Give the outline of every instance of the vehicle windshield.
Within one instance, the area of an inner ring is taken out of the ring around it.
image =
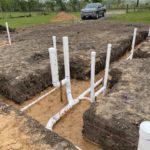
[[[98,5],[94,3],[90,4],[87,4],[85,8],[97,8]]]

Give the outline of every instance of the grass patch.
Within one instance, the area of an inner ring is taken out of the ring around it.
[[[5,13],[4,16],[5,14],[5,19],[0,19],[0,24],[4,25],[6,21],[8,22],[10,27],[15,28],[27,27],[41,24],[46,24],[51,22],[54,16],[56,16],[57,13],[54,12],[50,13],[49,14],[44,16],[45,15],[41,15],[38,13],[34,13],[36,12],[30,14],[33,16],[29,17],[15,18],[11,18],[9,17],[9,13]],[[20,16],[25,14],[23,13],[19,13],[13,12],[12,15],[12,17],[15,17]],[[26,13],[27,16],[30,13]]]
[[[70,13],[78,18],[80,18],[80,12],[72,12]]]
[[[8,12],[4,13],[5,19],[0,19],[0,23],[1,25],[5,25],[6,20],[11,28],[15,28],[28,27],[37,25],[42,24],[47,24],[53,22],[53,18],[57,15],[57,12],[52,12],[47,15],[44,16],[37,12],[31,12],[32,17],[28,17],[14,18],[20,16],[24,16],[29,15],[29,13],[17,12],[12,12],[11,14],[12,18],[10,18],[10,14],[11,13]],[[77,17],[78,18],[80,18],[80,12],[71,12],[69,13]],[[0,14],[0,18],[2,18],[2,14]]]
[[[136,23],[142,23],[149,24],[150,22],[150,11],[145,11],[143,12],[134,12],[126,14],[119,15],[111,17],[110,19],[113,20],[121,22]]]

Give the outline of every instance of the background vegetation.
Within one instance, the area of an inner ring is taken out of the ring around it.
[[[120,15],[114,16],[110,19],[121,21],[135,22],[139,22],[150,23],[150,0],[0,0],[0,24],[4,25],[6,21],[8,22],[11,27],[16,27],[14,28],[30,26],[38,24],[45,24],[51,22],[56,15],[58,11],[66,11],[79,18],[80,18],[80,10],[87,4],[85,3],[94,2],[100,2],[107,6],[107,11],[112,10],[123,10],[128,12],[129,14]],[[127,5],[128,3],[128,8],[126,11]]]

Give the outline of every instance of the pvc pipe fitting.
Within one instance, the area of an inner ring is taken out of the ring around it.
[[[144,121],[146,122],[142,122],[140,126],[139,135],[139,139],[138,150],[150,150],[150,121]]]

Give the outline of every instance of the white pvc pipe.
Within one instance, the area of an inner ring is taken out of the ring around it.
[[[149,28],[148,37],[150,37],[150,26]]]
[[[108,78],[109,72],[110,58],[111,54],[112,44],[108,44],[107,49],[106,63],[105,68],[104,82],[103,85],[104,89],[104,93],[107,88]]]
[[[133,58],[134,51],[135,47],[136,39],[137,31],[137,27],[136,29],[135,27],[133,36],[132,47],[131,51],[130,60],[134,59]]]
[[[5,24],[6,24],[6,28],[8,37],[9,45],[11,45],[11,40],[9,28],[7,21]]]
[[[48,49],[49,53],[50,60],[50,64],[51,68],[50,66],[52,78],[52,83],[54,87],[59,87],[60,85],[59,79],[58,66],[57,55],[56,48],[50,48]]]
[[[53,44],[53,46],[56,50],[57,51],[56,40],[56,36],[52,36]],[[56,52],[56,53],[57,53],[58,52]]]
[[[77,100],[75,100],[65,106],[61,111],[56,114],[51,118],[50,119],[47,124],[46,127],[47,129],[52,130],[53,127],[55,123],[59,120],[60,120],[61,117],[65,115],[66,111],[67,112],[74,106],[78,103],[79,103],[79,102],[78,98]]]
[[[23,111],[21,112],[25,111],[37,103],[50,94],[54,92],[57,88],[55,88],[53,89],[47,93],[43,95],[28,105],[20,109],[20,111]]]
[[[69,56],[69,44],[68,37],[63,37],[63,46],[64,58],[65,72],[66,86],[66,91],[69,104],[70,103],[74,102],[73,101],[73,99],[71,89],[70,75],[70,71]]]
[[[67,105],[59,112],[49,119],[49,120],[46,126],[47,129],[52,130],[53,126],[57,123],[57,121],[61,119],[61,117],[65,115],[71,108],[80,102],[80,100],[86,98],[84,96],[88,94],[90,92],[91,88],[89,88],[85,91],[78,97],[70,103]],[[95,83],[94,87],[98,86],[101,82],[102,84],[103,79],[101,79]]]
[[[91,102],[95,102],[95,94],[94,90],[95,76],[95,64],[96,52],[91,52],[91,90],[90,94]]]
[[[142,123],[141,122],[139,133],[139,139],[138,150],[150,150],[150,121],[146,121]]]
[[[95,97],[96,97],[105,91],[105,89],[107,88],[103,87],[101,88],[95,93]]]

